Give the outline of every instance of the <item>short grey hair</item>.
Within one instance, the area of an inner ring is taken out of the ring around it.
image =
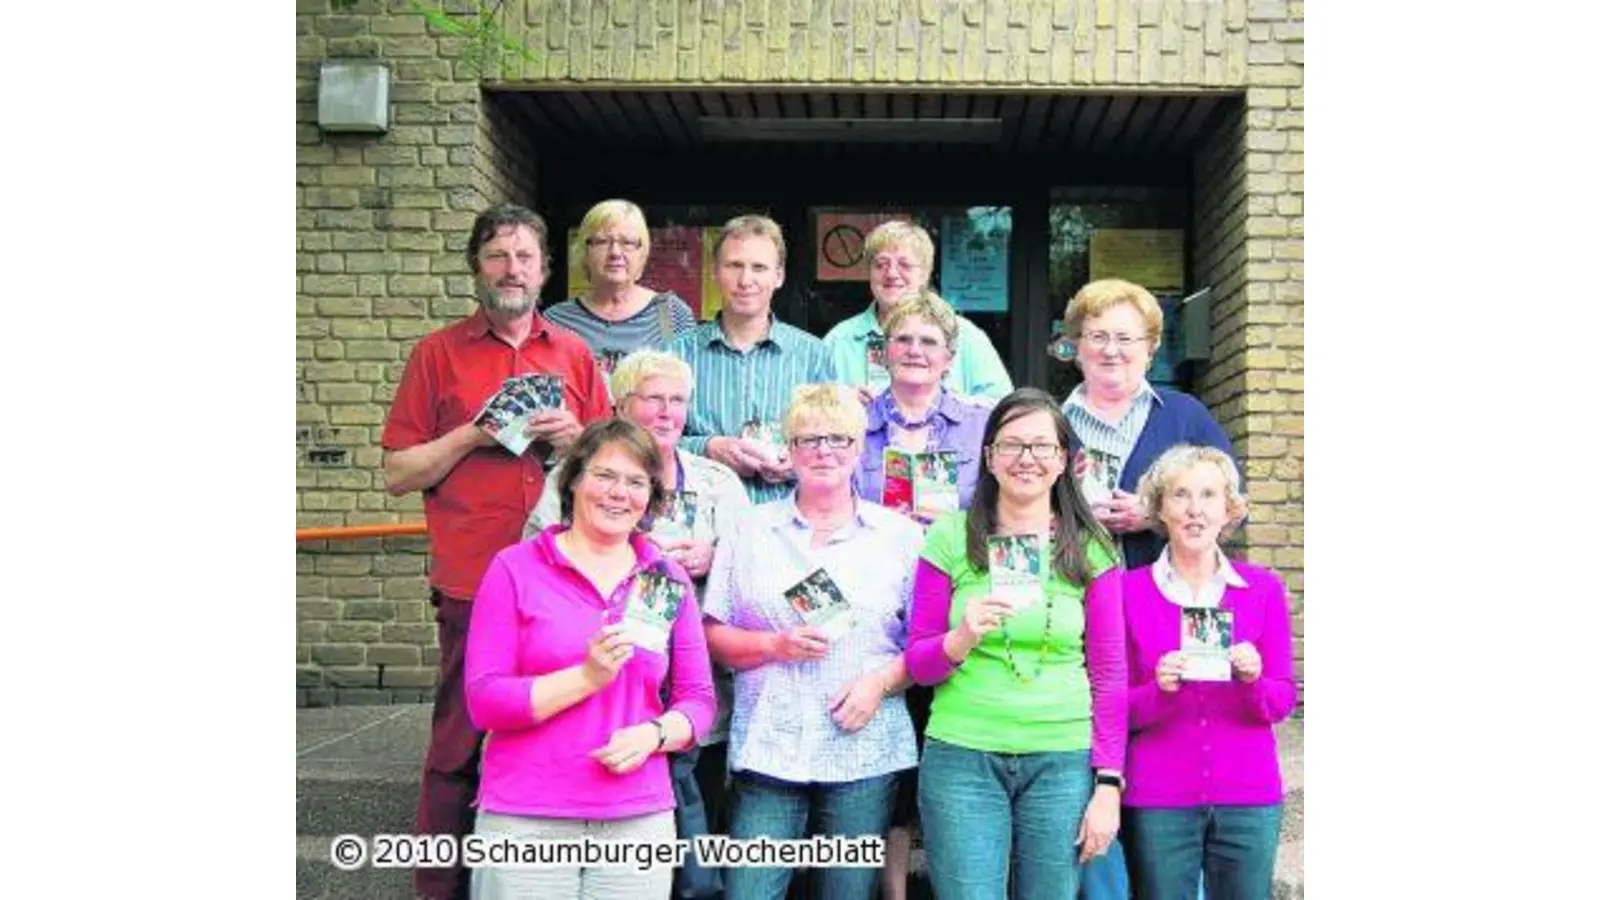
[[[1209,463],[1214,465],[1222,472],[1226,485],[1226,506],[1228,519],[1219,533],[1219,543],[1230,535],[1245,518],[1248,512],[1248,499],[1241,490],[1241,478],[1237,466],[1229,454],[1214,447],[1200,445],[1180,444],[1167,449],[1151,466],[1138,481],[1137,492],[1142,511],[1156,533],[1167,538],[1167,532],[1159,516],[1166,494],[1175,480],[1198,465]]]

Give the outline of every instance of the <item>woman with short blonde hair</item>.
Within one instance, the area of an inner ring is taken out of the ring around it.
[[[651,251],[651,235],[641,207],[625,199],[610,199],[594,205],[581,220],[572,252],[578,254],[589,288],[545,310],[546,318],[579,334],[592,349],[603,373],[609,376],[622,357],[639,348],[663,348],[677,334],[695,326],[694,315],[687,303],[672,291],[658,291],[640,283]]]
[[[800,839],[812,836],[883,837],[889,826],[898,774],[916,767],[916,749],[901,690],[908,683],[903,660],[905,619],[921,532],[913,522],[855,494],[852,481],[865,424],[865,413],[849,388],[836,384],[808,384],[795,389],[781,423],[798,481],[787,497],[754,507],[730,537],[718,544],[705,595],[706,636],[714,660],[735,669],[733,718],[729,749],[734,795],[729,835],[734,839]],[[813,897],[868,900],[879,875],[875,869],[827,867],[812,870]],[[745,867],[725,871],[729,900],[784,897],[791,867]]]

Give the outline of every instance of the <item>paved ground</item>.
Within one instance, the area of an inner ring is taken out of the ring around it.
[[[421,766],[429,729],[429,707],[425,705],[300,709],[297,716],[297,896],[306,900],[393,900],[410,897],[408,871],[364,869],[352,872],[339,871],[328,861],[332,836],[347,834],[407,833],[412,831]],[[1303,897],[1303,722],[1294,719],[1279,730],[1280,754],[1288,796],[1273,895],[1274,900]],[[914,895],[927,896],[925,882],[916,879]]]

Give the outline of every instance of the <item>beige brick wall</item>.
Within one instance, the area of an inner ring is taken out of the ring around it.
[[[1248,558],[1282,573],[1294,607],[1297,671],[1303,679],[1304,518],[1303,473],[1304,458],[1303,72],[1301,4],[1252,3],[1249,13],[1250,62],[1244,103],[1195,156],[1197,267],[1198,281],[1216,289],[1212,314],[1214,362],[1201,380],[1199,391],[1234,439],[1251,485],[1252,515],[1244,535]]]
[[[536,61],[515,60],[488,73],[496,81],[795,84],[811,83],[1108,86],[1183,88],[1241,87],[1254,60],[1248,26],[1258,16],[1272,16],[1286,4],[1221,0],[877,0],[583,0],[555,4],[541,0],[507,0],[499,19],[507,34],[539,52]]]
[[[1249,556],[1283,571],[1298,605],[1303,601],[1303,105],[1300,2],[1165,0],[1030,2],[1022,0],[632,0],[507,0],[500,19],[507,35],[535,49],[537,60],[490,66],[483,80],[503,84],[765,84],[990,86],[1020,92],[1071,89],[1223,90],[1244,95],[1242,111],[1198,156],[1195,224],[1201,281],[1220,288],[1213,314],[1217,355],[1199,387],[1235,440],[1251,477],[1256,513],[1246,534]],[[421,521],[419,497],[391,498],[382,489],[380,433],[404,361],[417,338],[471,310],[471,283],[462,254],[473,214],[492,200],[534,203],[532,127],[482,92],[462,38],[434,34],[403,0],[366,0],[336,15],[327,0],[297,0],[297,514],[300,527]],[[318,704],[423,699],[431,694],[436,653],[425,579],[425,539],[390,539],[298,545],[298,701]],[[324,58],[382,58],[392,69],[393,128],[381,138],[324,136],[314,123],[318,65]]]
[[[471,311],[472,285],[464,251],[472,218],[488,202],[506,200],[533,203],[533,152],[525,129],[504,121],[504,111],[482,101],[479,84],[460,70],[461,39],[430,34],[423,19],[398,3],[363,2],[348,12],[332,15],[327,0],[301,0],[297,5],[297,460],[297,518],[300,528],[421,521],[420,495],[391,498],[383,488],[381,429],[404,363],[419,337]],[[297,547],[297,700],[315,704],[427,699],[435,682],[437,649],[425,575],[426,541],[422,537],[300,543]],[[382,137],[324,136],[315,124],[318,66],[324,58],[381,58],[392,68],[392,124]]]

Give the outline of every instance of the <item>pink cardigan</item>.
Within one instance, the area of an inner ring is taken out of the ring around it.
[[[1179,648],[1181,611],[1159,591],[1149,566],[1128,572],[1123,584],[1130,684],[1127,790],[1122,802],[1133,807],[1182,807],[1202,805],[1270,805],[1282,802],[1283,794],[1273,725],[1287,718],[1296,706],[1289,613],[1283,583],[1269,570],[1232,559],[1232,564],[1248,587],[1227,587],[1219,607],[1233,612],[1233,643],[1252,642],[1262,658],[1262,673],[1255,682],[1185,682],[1173,693],[1162,692],[1154,680],[1158,658]]]
[[[535,722],[530,704],[533,679],[583,662],[589,639],[603,624],[617,621],[628,588],[637,572],[663,563],[669,576],[689,586],[691,580],[678,564],[660,556],[654,544],[639,534],[632,539],[639,560],[634,573],[622,581],[608,602],[556,547],[555,536],[568,528],[559,525],[503,550],[493,559],[475,596],[464,661],[464,683],[468,712],[477,728],[488,732],[482,752],[478,808],[504,814],[557,818],[616,819],[673,809],[674,803],[667,755],[658,753],[633,772],[616,776],[587,754],[605,745],[615,729],[646,723],[671,708],[687,715],[697,736],[709,728],[716,709],[700,612],[691,586],[680,607],[667,648],[671,658],[670,704],[664,708],[659,694],[668,672],[668,657],[638,649],[609,686],[546,720]]]

